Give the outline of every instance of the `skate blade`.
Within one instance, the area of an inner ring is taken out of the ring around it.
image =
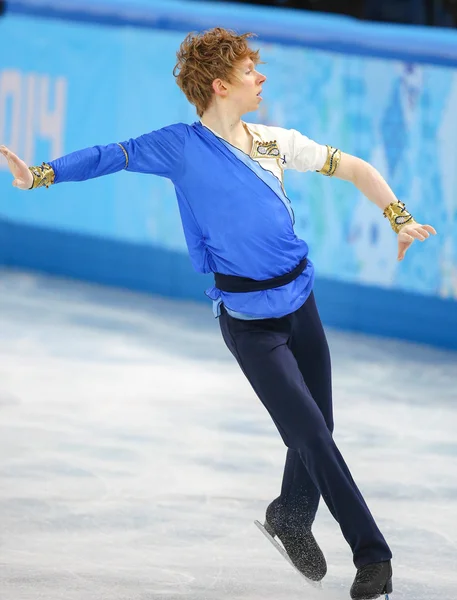
[[[317,582],[312,580],[308,578],[299,571],[293,563],[289,557],[283,546],[276,541],[268,532],[262,524],[257,520],[255,520],[254,523],[263,534],[285,559],[303,579],[305,579],[308,584],[317,589],[322,590],[322,582]]]

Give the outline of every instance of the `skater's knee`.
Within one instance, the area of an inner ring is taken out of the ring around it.
[[[295,432],[289,436],[287,445],[288,447],[301,453],[315,452],[323,449],[334,443],[333,442],[331,431],[326,427],[304,433],[302,432]]]

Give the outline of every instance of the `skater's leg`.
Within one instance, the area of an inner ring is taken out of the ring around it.
[[[329,431],[333,432],[334,423],[333,416],[330,355],[327,340],[320,320],[317,315],[314,296],[313,293],[300,310],[292,316],[292,333],[288,344],[296,360],[299,369],[313,398],[323,415]],[[310,527],[314,520],[319,504],[320,494],[310,476],[307,469],[296,450],[288,449],[286,459],[280,496],[273,502],[274,506],[279,508],[278,515],[282,512],[285,518],[289,517],[297,526],[300,522],[306,527]],[[305,327],[301,324],[305,316],[306,322]]]
[[[267,518],[276,522],[280,529],[281,524],[288,525],[292,529],[300,530],[301,528],[310,529],[316,516],[320,498],[320,494],[297,450],[288,447],[287,451],[280,496],[271,503],[267,510]]]
[[[289,344],[308,389],[323,415],[328,429],[332,433],[334,428],[332,394],[331,371],[331,359],[327,339],[317,309],[313,292],[306,301],[292,316],[292,332]]]
[[[290,344],[306,384],[323,415],[329,431],[333,432],[334,425],[333,416],[330,355],[324,330],[318,312],[315,301],[314,294],[311,294],[306,303],[293,314],[293,324]],[[375,524],[362,496],[345,465],[348,476],[365,512],[368,519],[372,521],[376,533],[375,537],[379,546],[385,550],[378,559],[367,550],[361,539],[355,544],[345,535],[344,526],[330,505],[330,509],[342,528],[343,533],[354,551],[354,561],[357,567],[380,560],[389,560],[391,556],[390,550]],[[348,513],[351,505],[347,504],[343,509],[343,515]],[[303,453],[299,452],[304,464],[308,464]],[[343,520],[349,517],[344,515]]]
[[[325,420],[304,381],[296,360],[287,344],[291,334],[291,318],[244,321],[231,318],[224,310],[219,321],[224,339],[273,419],[286,445],[298,451],[314,483],[322,495],[331,512],[340,525],[343,533],[353,551],[356,566],[391,559],[391,553],[384,539],[379,531],[334,442]]]
[[[225,342],[237,360],[241,368],[269,412],[284,439],[287,434],[276,419],[274,407],[264,398],[263,385],[269,384],[262,382],[261,371],[268,371],[271,363],[282,362],[281,355],[288,355],[294,367],[294,372],[290,371],[291,381],[294,388],[293,378],[303,381],[291,352],[287,345],[290,334],[291,323],[287,318],[258,321],[239,321],[228,316],[223,308],[220,320],[221,331]],[[297,513],[289,503],[286,511],[279,498],[272,502],[267,509],[268,531],[273,535],[277,535],[281,540],[291,561],[304,576],[318,582],[325,576],[327,569],[325,558],[311,532],[311,524],[319,498],[319,492],[311,480],[312,495],[310,497],[309,524],[305,525],[304,495],[297,494],[300,498],[300,509]],[[297,468],[307,473],[306,468],[297,451],[289,448],[288,461],[285,471],[290,474],[292,483],[294,469]],[[280,384],[270,396],[280,402],[284,391]],[[259,359],[253,362],[251,358],[252,352],[257,353]],[[280,371],[286,373],[288,369],[286,360]],[[248,339],[255,340],[255,348],[251,348]],[[270,381],[274,385],[278,384],[273,377]]]

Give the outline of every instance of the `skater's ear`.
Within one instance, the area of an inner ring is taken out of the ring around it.
[[[229,86],[230,84],[219,78],[218,78],[213,81],[212,86],[213,91],[216,96],[225,97],[226,97],[229,91]]]

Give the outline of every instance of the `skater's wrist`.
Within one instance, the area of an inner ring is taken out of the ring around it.
[[[398,200],[393,202],[392,202],[384,209],[383,213],[384,217],[388,219],[394,232],[398,234],[404,225],[411,224],[416,222],[413,217],[408,211],[404,203]]]
[[[28,168],[33,178],[31,185],[29,189],[35,189],[40,187],[44,187],[48,188],[49,186],[54,184],[55,178],[55,174],[53,168],[47,163],[42,163],[42,166],[33,166]]]

